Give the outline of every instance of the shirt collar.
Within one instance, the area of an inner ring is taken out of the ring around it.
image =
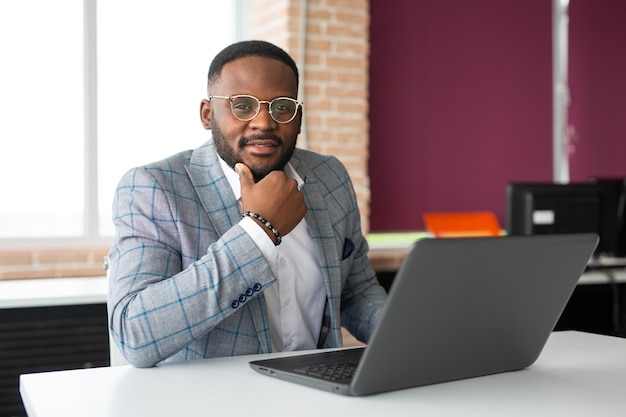
[[[241,190],[240,186],[239,175],[218,155],[219,162],[227,180],[237,200],[240,200],[241,196]],[[288,177],[296,180],[298,185],[298,189],[301,189],[304,183],[302,179],[290,163],[289,162],[284,166],[284,171],[287,176]]]

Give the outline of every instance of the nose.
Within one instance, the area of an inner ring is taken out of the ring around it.
[[[270,113],[270,101],[259,101],[259,111],[257,115],[254,119],[249,122],[253,128],[256,128],[266,130],[275,128],[278,123],[273,119]]]

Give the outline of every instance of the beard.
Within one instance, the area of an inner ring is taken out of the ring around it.
[[[211,124],[211,129],[214,142],[218,154],[232,169],[238,163],[245,163],[241,158],[240,153],[250,141],[258,139],[272,139],[285,150],[276,163],[268,166],[260,166],[258,165],[250,166],[246,164],[250,169],[254,177],[255,182],[258,182],[271,172],[277,170],[283,170],[285,166],[291,158],[294,152],[296,145],[296,140],[294,140],[292,145],[288,148],[284,148],[285,145],[283,140],[276,135],[260,134],[243,137],[239,140],[236,150],[228,141],[225,137],[214,117],[212,117]]]

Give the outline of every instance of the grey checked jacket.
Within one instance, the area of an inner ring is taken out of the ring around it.
[[[108,305],[110,329],[113,338],[128,361],[136,367],[148,367],[165,360],[183,360],[271,352],[266,308],[263,291],[276,281],[267,262],[249,235],[239,226],[240,216],[236,199],[224,175],[211,139],[198,149],[183,152],[149,165],[132,169],[123,176],[116,191],[113,206],[113,218],[117,235],[109,254],[109,290]],[[355,193],[348,174],[343,165],[334,157],[297,149],[289,162],[307,183],[302,189],[308,210],[306,216],[309,231],[316,245],[326,286],[327,300],[324,323],[320,337],[320,347],[337,347],[342,345],[341,326],[345,327],[358,339],[367,342],[386,299],[386,292],[378,284],[367,256],[368,246],[362,234]]]

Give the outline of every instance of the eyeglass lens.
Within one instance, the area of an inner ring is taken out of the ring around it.
[[[231,98],[231,108],[235,117],[243,121],[248,121],[253,119],[258,114],[260,106],[259,100],[251,96],[235,96]],[[278,98],[273,100],[269,104],[269,111],[272,118],[277,122],[282,123],[286,123],[290,121],[294,118],[297,111],[298,103],[287,98]]]

